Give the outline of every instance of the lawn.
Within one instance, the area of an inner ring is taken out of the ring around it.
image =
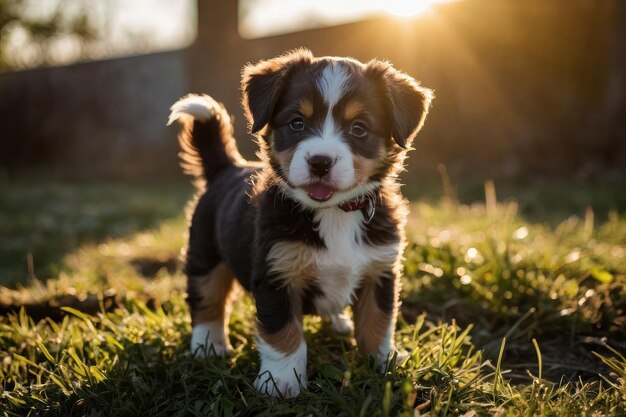
[[[184,207],[194,190],[186,185],[130,185],[91,183],[0,183],[0,321],[0,416],[111,416],[241,416],[264,415],[335,416],[626,416],[626,204],[621,181],[580,186],[572,182],[498,185],[502,200],[496,199],[494,188],[488,185],[486,194],[471,183],[441,192],[435,186],[406,190],[412,198],[402,311],[398,326],[397,344],[412,354],[401,363],[390,363],[385,373],[377,372],[372,360],[358,356],[352,337],[336,337],[314,316],[304,320],[309,348],[309,390],[294,399],[274,401],[256,394],[252,385],[259,360],[254,348],[254,308],[249,296],[240,296],[231,320],[232,357],[209,361],[194,360],[189,353],[190,321],[185,301],[185,283],[178,260],[185,233]]]

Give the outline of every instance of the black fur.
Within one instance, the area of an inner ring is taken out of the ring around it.
[[[375,294],[377,305],[380,309],[382,311],[387,314],[392,314],[395,304],[395,282],[393,273],[390,271],[385,271],[379,278],[379,285]]]
[[[248,117],[252,122],[250,126],[251,133],[255,133],[261,130],[269,121],[282,92],[290,77],[296,70],[310,63],[313,59],[311,53],[303,50],[294,54],[269,61],[265,61],[255,66],[250,65],[244,68],[242,76],[244,106]]]
[[[403,148],[409,147],[415,135],[421,128],[425,120],[433,96],[431,90],[422,87],[412,78],[395,70],[388,62],[372,61],[367,65],[367,76],[379,83],[384,79],[383,86],[387,91],[387,96],[391,105],[390,110],[393,117],[392,135],[397,144]]]

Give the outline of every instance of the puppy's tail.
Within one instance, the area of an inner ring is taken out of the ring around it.
[[[168,125],[177,120],[181,123],[182,127],[178,137],[181,148],[179,155],[181,162],[181,166],[186,174],[194,176],[201,184],[205,181],[210,182],[222,170],[229,167],[242,165],[245,161],[239,154],[233,134],[233,128],[228,113],[223,105],[207,95],[198,95],[190,94],[177,101],[171,108]]]

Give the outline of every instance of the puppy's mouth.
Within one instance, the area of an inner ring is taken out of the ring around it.
[[[309,184],[303,187],[304,190],[311,199],[318,202],[324,202],[329,200],[334,194],[336,190],[335,188],[327,184],[320,182]]]

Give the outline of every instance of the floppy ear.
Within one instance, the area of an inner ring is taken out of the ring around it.
[[[243,106],[248,121],[250,132],[255,134],[268,124],[285,82],[290,69],[297,63],[310,63],[313,59],[312,53],[306,49],[298,49],[273,59],[261,61],[255,64],[249,64],[245,66],[242,73]]]
[[[367,67],[368,72],[373,72],[383,77],[387,90],[390,103],[390,109],[392,113],[392,136],[396,143],[403,148],[409,147],[415,136],[422,127],[427,115],[431,102],[434,97],[433,91],[427,88],[421,87],[417,81],[408,75],[396,70],[391,64],[381,61],[370,61]]]

